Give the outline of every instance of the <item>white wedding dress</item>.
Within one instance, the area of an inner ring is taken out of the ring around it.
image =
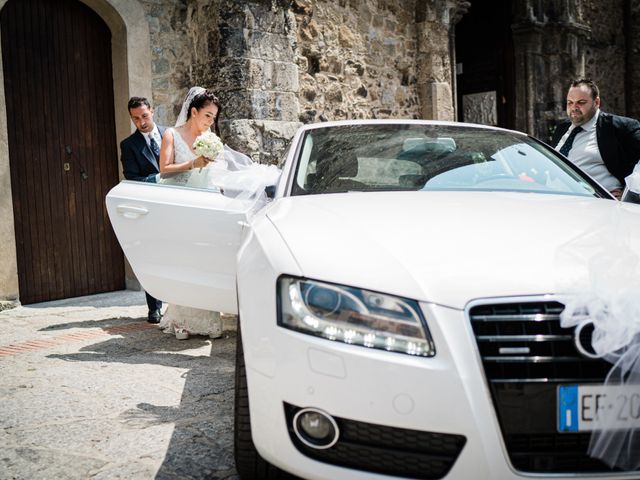
[[[255,162],[245,154],[235,151],[225,144],[222,151],[215,160],[203,168],[197,168],[177,173],[165,173],[160,176],[157,183],[194,188],[199,188],[220,193],[227,197],[244,202],[244,209],[255,212],[267,201],[264,192],[265,187],[277,184],[281,171],[277,166],[260,164]],[[174,128],[170,128],[174,138],[174,163],[180,163],[189,162],[197,157],[190,147]]]
[[[210,311],[172,304],[168,306],[159,326],[166,333],[175,333],[178,338],[186,338],[185,332],[189,335],[207,335],[212,338],[218,338],[222,336],[222,322],[219,312]],[[174,163],[188,162],[197,157],[175,129],[171,129],[174,137]],[[201,181],[198,177],[193,178],[192,174],[195,170],[180,173],[167,179],[162,179],[160,183],[189,186],[195,181]]]
[[[198,168],[186,171],[174,173],[162,173],[157,183],[197,188],[208,188],[214,190],[220,190],[209,181],[211,165],[205,168],[199,169]],[[167,128],[172,132],[174,141],[174,163],[178,164],[192,161],[198,157],[193,151],[175,128]]]

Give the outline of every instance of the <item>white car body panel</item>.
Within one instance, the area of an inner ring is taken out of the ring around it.
[[[557,256],[563,247],[578,236],[589,233],[600,226],[597,220],[610,214],[613,203],[585,197],[528,194],[505,192],[367,192],[284,198],[273,205],[268,214],[294,255],[305,277],[369,289],[463,309],[470,299],[558,292],[561,269],[572,267]],[[637,239],[640,230],[634,232]]]
[[[286,424],[284,404],[322,409],[335,417],[398,428],[463,435],[467,442],[444,480],[511,480],[529,478],[579,479],[636,479],[638,474],[530,474],[518,472],[511,465],[467,310],[476,299],[509,301],[549,299],[562,292],[561,272],[585,268],[580,258],[560,255],[573,240],[599,227],[617,206],[614,201],[582,196],[503,192],[437,191],[342,193],[288,197],[297,152],[295,147],[306,131],[336,124],[304,126],[295,136],[273,201],[253,215],[247,206],[211,192],[125,182],[112,189],[107,198],[107,209],[120,243],[143,287],[155,296],[172,303],[239,314],[249,396],[253,442],[263,459],[307,480],[352,480],[400,478],[326,464],[303,455],[292,442]],[[277,325],[277,282],[281,274],[368,289],[418,301],[436,347],[436,356],[425,358],[350,345],[289,330]],[[631,241],[640,241],[640,222],[629,231]],[[355,121],[340,123],[356,125],[385,122]]]
[[[599,218],[616,206],[614,202],[578,197],[469,193],[478,209],[471,217],[484,226],[505,222],[513,226],[512,236],[497,238],[491,235],[474,239],[487,255],[475,258],[472,251],[460,247],[469,245],[468,231],[456,218],[461,203],[448,201],[449,192],[370,194],[362,193],[288,198],[276,201],[258,221],[253,222],[254,235],[239,256],[240,315],[251,404],[252,437],[261,456],[273,464],[309,480],[396,478],[327,465],[305,457],[291,444],[285,423],[282,401],[300,406],[318,406],[335,416],[401,428],[462,434],[468,441],[446,479],[499,479],[546,478],[515,472],[510,465],[482,367],[477,346],[464,310],[470,297],[486,298],[507,290],[515,302],[530,287],[546,293],[558,287],[550,272],[556,260],[555,253],[579,231],[585,217]],[[392,293],[416,293],[438,352],[434,358],[418,358],[332,342],[276,327],[276,280],[281,273],[323,280],[339,279],[342,283]],[[431,252],[421,249],[420,237],[428,227],[412,220],[419,212],[456,234],[429,244],[442,247]],[[554,208],[554,218],[540,228],[518,214],[524,210],[545,218],[550,208]],[[460,289],[438,289],[438,279],[445,275],[450,283],[460,282]],[[366,227],[373,219],[384,222],[389,228],[373,232]],[[383,219],[385,204],[403,208]],[[466,278],[470,261],[483,274]],[[526,251],[518,242],[531,245],[533,235],[538,251]],[[283,253],[282,239],[286,237],[291,256]],[[498,255],[504,258],[495,269],[490,261]],[[324,227],[330,225],[341,235],[331,235]],[[598,479],[626,477],[599,474]],[[372,264],[386,275],[374,275]],[[553,478],[577,478],[573,475],[553,475]],[[252,301],[242,301],[243,295],[252,295]],[[438,305],[422,299],[427,296]],[[395,241],[396,250],[388,251]],[[431,262],[429,270],[423,262]]]

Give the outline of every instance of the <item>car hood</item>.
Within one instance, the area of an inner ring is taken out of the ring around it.
[[[587,257],[599,249],[603,251],[612,245],[613,240],[603,242],[597,239],[618,238],[616,214],[623,209],[635,221],[626,221],[626,238],[640,239],[640,207],[597,198],[505,192],[378,192],[314,195],[281,198],[272,204],[267,215],[286,243],[305,277],[374,290],[462,309],[471,300],[481,298],[563,293],[577,275],[585,272]]]

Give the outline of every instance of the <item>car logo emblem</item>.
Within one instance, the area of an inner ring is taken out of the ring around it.
[[[587,319],[577,325],[574,331],[574,343],[579,353],[585,357],[593,359],[601,358],[604,354],[599,354],[593,350],[592,341],[593,328],[590,333],[582,334],[584,328],[589,325],[593,325],[593,320]]]

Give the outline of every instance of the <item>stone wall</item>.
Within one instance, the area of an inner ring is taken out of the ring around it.
[[[191,86],[198,85],[213,89],[221,99],[222,109],[220,119],[223,139],[233,147],[250,155],[256,160],[268,163],[276,162],[298,125],[298,78],[294,55],[295,41],[295,19],[289,8],[288,0],[251,1],[209,0],[141,0],[149,21],[152,50],[153,100],[158,124],[170,125],[174,123],[185,95]]]
[[[216,1],[200,0],[177,1],[173,0],[139,0],[145,10],[150,32],[152,55],[152,83],[153,95],[152,100],[156,113],[156,121],[160,124],[173,126],[183,100],[190,87],[196,85],[209,86],[210,77],[209,72],[210,59],[215,50],[218,30],[217,26],[219,9]]]
[[[629,10],[627,13],[627,24],[628,28],[627,37],[627,57],[626,61],[627,73],[626,94],[627,92],[627,115],[640,120],[640,0],[631,0],[629,3]]]
[[[188,87],[196,84],[215,89],[222,102],[221,128],[226,141],[257,160],[274,164],[300,122],[366,118],[454,118],[451,96],[453,92],[448,37],[453,14],[464,14],[468,1],[369,0],[140,0],[149,21],[152,50],[153,98],[159,123],[172,125]],[[624,92],[634,85],[640,86],[640,67],[635,67],[640,56],[640,26],[640,0],[568,0],[564,2],[520,0],[514,4],[517,71],[528,75],[518,80],[518,128],[546,139],[558,119],[563,118],[567,82],[576,75],[592,76],[601,86],[603,109],[614,113],[636,115],[640,112],[640,100]],[[630,4],[631,14],[625,22],[625,4]],[[625,24],[630,34],[625,39]]]
[[[585,22],[590,29],[590,33],[585,42],[585,75],[595,81],[599,87],[602,101],[602,109],[608,112],[622,115],[626,115],[625,86],[625,58],[626,48],[625,39],[624,0],[583,0],[582,5],[582,16]]]
[[[591,77],[600,87],[603,110],[623,115],[627,113],[627,87],[626,66],[628,62],[627,49],[632,43],[632,38],[626,38],[628,29],[632,28],[633,22],[625,19],[625,0],[568,0],[561,2],[553,0],[520,0],[514,6],[514,42],[516,51],[517,99],[518,104],[517,128],[531,133],[544,140],[548,140],[557,122],[566,118],[565,105],[567,89],[571,80],[580,77]],[[637,5],[640,0],[633,0]]]
[[[263,162],[275,162],[300,122],[308,122],[357,118],[421,118],[421,110],[417,84],[416,1],[396,0],[298,0],[208,2],[204,0],[189,0],[185,3],[172,0],[142,0],[150,26],[153,61],[153,99],[158,123],[170,125],[174,122],[184,95],[190,86],[197,84],[212,88],[218,93],[223,105],[222,130],[227,142]],[[446,37],[424,40],[433,46],[442,41],[445,53],[448,48]],[[446,66],[445,58],[438,60]]]
[[[512,28],[514,41],[516,88],[516,129],[527,132],[545,141],[549,141],[558,121],[566,118],[565,108],[567,85],[574,78],[584,76],[584,42],[589,33],[589,27],[584,24],[579,0],[558,1],[519,0],[514,7],[514,15]]]
[[[221,14],[219,47],[218,54],[213,62],[212,83],[219,93],[225,109],[222,134],[231,146],[249,154],[256,160],[265,163],[276,163],[299,125],[299,93],[298,72],[295,60],[296,36],[296,21],[291,9],[290,0],[268,0],[260,1],[226,0]]]
[[[292,6],[298,27],[297,38],[296,60],[299,71],[300,96],[300,121],[307,123],[317,121],[368,118],[419,118],[420,110],[416,81],[416,47],[415,0],[295,0]]]

